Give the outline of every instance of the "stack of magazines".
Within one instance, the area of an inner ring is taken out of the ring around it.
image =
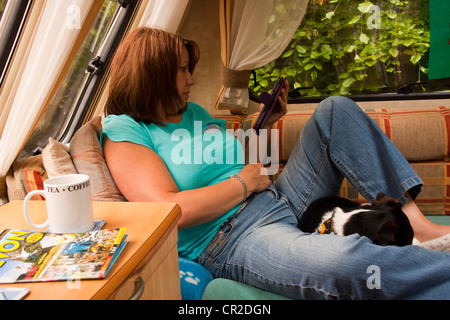
[[[15,229],[6,229],[0,235],[0,283],[48,281],[79,279],[98,279],[105,278],[126,244],[125,227],[115,229],[104,229],[83,233],[58,234],[47,232],[40,232]]]

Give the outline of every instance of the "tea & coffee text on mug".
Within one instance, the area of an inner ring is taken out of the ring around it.
[[[70,186],[67,188],[67,191],[71,192],[81,190],[86,188],[90,186],[90,181],[88,181],[76,185]],[[47,192],[52,193],[59,193],[61,192],[58,187],[48,186],[47,187]],[[61,190],[65,193],[66,189],[65,188]]]

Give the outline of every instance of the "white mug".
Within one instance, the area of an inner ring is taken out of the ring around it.
[[[28,223],[33,227],[37,229],[43,229],[48,228],[51,233],[78,233],[87,232],[93,229],[94,223],[89,176],[82,174],[71,174],[55,177],[44,181],[44,190],[35,190],[28,193],[24,200],[23,208],[25,217]],[[28,212],[28,202],[32,196],[40,194],[45,197],[48,220],[42,224],[36,224],[30,218]]]

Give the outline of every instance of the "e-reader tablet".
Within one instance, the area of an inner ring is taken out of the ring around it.
[[[262,92],[259,97],[261,102],[264,105],[253,127],[256,131],[257,134],[259,134],[259,129],[263,128],[267,120],[270,116],[277,102],[279,96],[284,85],[286,78],[284,77],[279,77],[272,90],[270,94],[266,92]]]

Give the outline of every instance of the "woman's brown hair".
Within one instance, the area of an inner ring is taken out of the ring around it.
[[[189,53],[189,70],[192,74],[199,58],[199,49],[196,43],[167,32],[146,27],[141,27],[130,32],[123,41],[116,51],[111,65],[109,93],[105,108],[105,114],[128,114],[137,121],[142,121],[162,125],[164,115],[174,115],[184,106],[184,102],[177,89],[176,82],[177,73],[180,63],[182,50],[185,46]]]

